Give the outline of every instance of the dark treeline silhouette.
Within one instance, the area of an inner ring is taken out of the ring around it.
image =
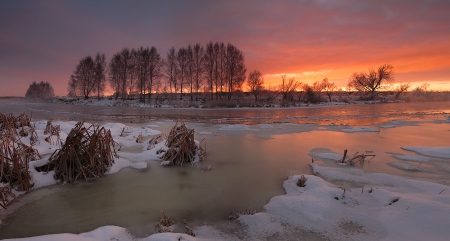
[[[34,82],[30,85],[25,95],[26,98],[50,98],[55,96],[53,87],[52,86],[49,82],[46,82],[42,81],[38,83]]]
[[[68,96],[88,98],[96,93],[98,98],[104,95],[106,79],[114,92],[113,99],[133,99],[138,97],[141,102],[151,101],[153,94],[166,96],[170,98],[178,97],[182,100],[186,95],[192,100],[200,98],[206,98],[207,94],[212,99],[232,98],[233,93],[241,90],[246,77],[246,71],[244,55],[238,48],[229,43],[225,45],[223,42],[208,42],[205,48],[199,44],[180,48],[176,50],[173,46],[167,53],[166,58],[162,57],[155,47],[141,47],[137,49],[131,49],[125,48],[113,56],[107,65],[105,55],[99,53],[94,57],[88,56],[80,60],[68,82]]]

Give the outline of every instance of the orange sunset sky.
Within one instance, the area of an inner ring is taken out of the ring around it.
[[[55,1],[0,1],[0,96],[23,96],[31,82],[44,80],[52,83],[56,95],[66,95],[68,78],[81,58],[101,52],[106,54],[107,59],[125,47],[155,46],[163,58],[171,46],[178,48],[197,43],[204,45],[210,41],[230,42],[244,52],[248,72],[256,69],[263,73],[266,85],[278,85],[283,74],[303,82],[312,83],[326,77],[340,87],[345,87],[351,74],[386,63],[394,65],[396,84],[410,82],[415,87],[427,82],[432,90],[450,90],[450,1],[360,1],[354,0],[282,1]]]

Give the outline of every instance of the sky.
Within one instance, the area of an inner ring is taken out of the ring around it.
[[[108,60],[116,53],[125,47],[132,48],[155,46],[160,54],[165,57],[170,47],[179,48],[198,43],[205,45],[208,41],[230,43],[243,51],[248,72],[256,69],[264,73],[265,86],[277,86],[280,82],[282,74],[308,84],[327,78],[341,87],[345,87],[352,73],[365,71],[383,64],[390,64],[394,66],[396,84],[411,83],[415,87],[427,82],[432,90],[450,90],[450,1],[381,0],[377,1],[345,0],[323,0],[237,1],[233,0],[215,1],[80,1],[48,0],[42,1],[1,0],[0,8],[0,96],[24,96],[29,85],[34,81],[49,81],[54,88],[56,95],[66,95],[68,80],[80,59],[98,52],[105,53]]]

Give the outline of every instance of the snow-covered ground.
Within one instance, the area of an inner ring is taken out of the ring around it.
[[[306,187],[296,186],[300,175],[291,176],[282,184],[286,194],[273,197],[264,207],[264,211],[251,215],[241,215],[236,221],[245,228],[244,238],[248,240],[291,239],[302,233],[313,239],[350,240],[446,240],[450,235],[450,216],[450,187],[429,181],[419,180],[389,174],[368,172],[353,166],[331,167],[322,162],[310,163],[313,175],[306,175]],[[164,142],[160,143],[153,149],[147,150],[148,140],[153,136],[161,133],[156,125],[130,126],[119,123],[109,123],[102,126],[111,130],[114,140],[124,149],[107,174],[115,173],[125,167],[145,169],[149,160],[159,160],[156,150],[164,147]],[[211,225],[194,227],[197,237],[179,233],[169,233],[155,234],[142,238],[135,238],[125,228],[116,226],[103,226],[89,232],[78,234],[56,234],[26,238],[26,240],[237,240],[243,237],[221,231]],[[410,164],[428,162],[433,158],[439,158],[440,162],[450,161],[450,144],[447,139],[445,147],[421,146],[402,146],[403,150],[418,154],[386,153],[401,161],[390,164],[401,170],[418,171],[420,167]],[[33,189],[55,184],[52,173],[37,172],[34,167],[40,166],[48,162],[49,155],[59,147],[43,141],[46,121],[35,122],[40,142],[34,146],[45,158],[29,163],[35,185]],[[276,125],[269,124],[251,125],[237,124],[235,125],[216,125],[214,128],[199,132],[200,135],[212,135],[216,133],[258,133],[286,127],[286,124]],[[354,135],[358,132],[381,132],[377,127],[362,126],[338,127],[341,135]],[[56,121],[52,123],[61,127],[61,139],[64,139],[76,123]],[[322,152],[313,156],[322,159],[337,161],[342,160],[342,154],[331,152]],[[397,122],[395,126],[386,125],[380,128],[393,128],[411,123]],[[136,138],[141,132],[146,140],[142,143],[136,143]],[[25,143],[30,142],[28,137],[21,140]],[[350,186],[342,186],[338,183],[350,183]]]

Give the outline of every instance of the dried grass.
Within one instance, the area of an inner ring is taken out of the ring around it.
[[[0,207],[6,209],[6,205],[10,202],[10,198],[17,200],[17,199],[14,193],[12,193],[11,187],[7,186],[3,187],[0,187]]]
[[[167,138],[166,144],[168,148],[165,152],[162,158],[164,161],[169,162],[169,165],[173,165],[182,166],[186,162],[194,162],[196,154],[201,162],[205,153],[202,147],[196,144],[194,138],[194,129],[188,129],[184,123],[178,125],[178,122],[171,130]]]
[[[304,175],[300,175],[302,176],[298,179],[297,184],[297,186],[301,187],[305,187],[307,185],[305,184],[307,179],[306,178]]]
[[[149,146],[148,144],[147,150],[150,150],[154,148],[156,144],[160,143],[161,142],[165,139],[163,134],[159,134],[155,136],[149,140]]]
[[[83,177],[87,181],[102,176],[114,162],[114,156],[117,156],[114,146],[116,143],[112,138],[110,130],[107,130],[103,127],[96,127],[92,125],[86,128],[83,122],[78,122],[68,135],[65,142],[60,149],[56,150],[49,159],[49,164],[42,168],[47,172],[54,169],[55,173],[54,177],[68,183],[74,182]]]

